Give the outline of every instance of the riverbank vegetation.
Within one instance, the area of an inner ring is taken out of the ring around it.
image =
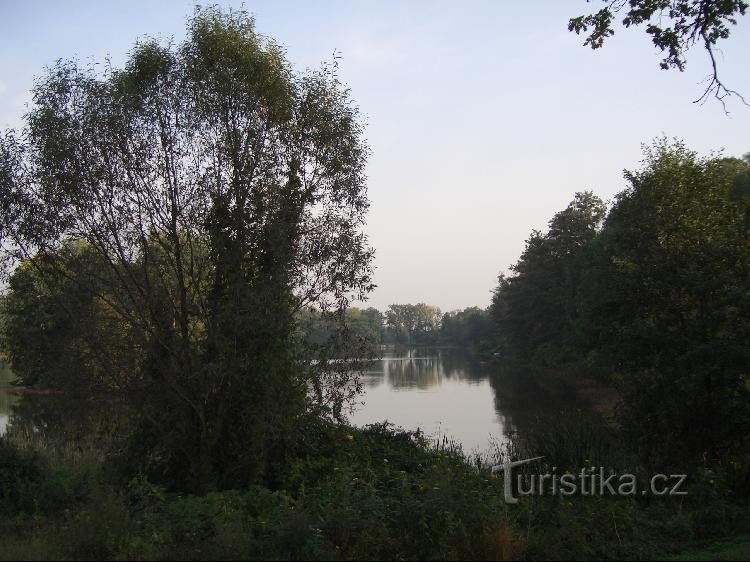
[[[257,483],[247,487],[198,495],[170,491],[140,476],[124,483],[115,479],[96,451],[69,451],[61,456],[50,455],[51,449],[28,449],[0,440],[0,470],[3,480],[0,555],[2,559],[290,559],[646,559],[677,554],[692,544],[696,548],[747,528],[747,513],[727,499],[726,491],[707,476],[691,484],[676,510],[673,498],[521,496],[519,505],[506,505],[502,482],[450,444],[430,445],[418,434],[403,433],[380,425],[362,429],[330,425],[307,427],[304,449],[274,477],[273,483]],[[581,420],[538,433],[536,439],[572,443],[570,430],[580,434]],[[566,448],[569,463],[592,462],[575,455],[586,454],[599,461],[593,439],[585,449]],[[566,466],[561,445],[553,454]]]
[[[554,216],[547,232],[533,232],[518,263],[499,279],[490,312],[495,343],[503,355],[530,367],[525,372],[541,385],[564,384],[579,391],[585,387],[592,402],[616,395],[607,419],[618,434],[617,445],[650,472],[685,473],[694,483],[706,475],[734,508],[747,509],[750,493],[747,483],[750,475],[750,381],[748,367],[750,245],[748,241],[750,208],[750,154],[741,159],[718,156],[702,158],[679,142],[661,139],[646,149],[642,170],[625,174],[629,187],[617,196],[609,209],[592,193],[579,193],[567,208]],[[537,450],[554,448],[553,442]]]
[[[65,391],[47,401],[18,403],[24,411],[0,440],[0,557],[25,559],[517,559],[638,559],[669,555],[722,538],[747,534],[750,466],[748,240],[750,161],[723,157],[700,158],[678,142],[658,141],[610,208],[591,192],[581,193],[540,232],[533,232],[518,263],[498,282],[492,306],[445,313],[427,304],[393,304],[385,311],[350,306],[372,292],[372,252],[364,232],[368,202],[364,171],[368,152],[360,117],[333,65],[301,74],[290,67],[280,46],[259,34],[245,12],[199,9],[188,21],[187,38],[181,45],[145,39],[136,45],[124,67],[95,71],[61,60],[37,81],[24,131],[0,134],[0,240],[9,289],[0,304],[3,347],[21,384]],[[572,385],[584,377],[618,391],[619,405],[611,418],[552,408],[542,420],[517,419],[498,451],[471,459],[455,444],[387,427],[352,428],[346,414],[361,392],[358,372],[381,344],[461,346],[521,367],[512,378],[537,390],[556,372]],[[504,482],[489,473],[492,462],[544,456],[534,470],[572,473],[600,466],[647,479],[656,471],[688,474],[687,497],[532,495],[506,504]]]
[[[625,174],[630,187],[618,195],[608,213],[602,201],[590,193],[578,194],[573,202],[551,220],[547,233],[533,232],[521,257],[509,276],[501,276],[495,294],[491,314],[498,345],[506,354],[536,366],[541,379],[551,372],[564,373],[573,386],[582,379],[595,379],[601,387],[615,387],[621,398],[615,421],[626,431],[628,445],[656,467],[707,468],[734,473],[734,491],[747,500],[746,478],[750,469],[750,354],[746,343],[750,338],[750,247],[748,243],[750,208],[750,158],[700,157],[680,143],[662,139],[646,150],[643,169]]]
[[[299,316],[300,330],[306,340],[319,343],[325,342],[342,323],[356,339],[369,343],[373,346],[390,345],[404,348],[417,347],[456,347],[486,353],[493,345],[489,328],[489,310],[473,307],[441,313],[440,308],[423,303],[416,304],[392,304],[384,312],[372,307],[364,309],[350,308],[345,312],[341,324],[336,323],[320,311],[313,308],[304,309]]]
[[[179,45],[145,38],[134,47],[124,68],[103,67],[100,72],[71,61],[59,61],[37,81],[23,133],[8,131],[0,137],[0,181],[4,211],[0,228],[6,264],[14,267],[8,301],[10,358],[24,382],[36,383],[46,376],[53,385],[117,393],[132,404],[135,421],[116,447],[123,466],[173,487],[196,492],[249,484],[272,473],[298,439],[298,428],[307,417],[337,420],[358,388],[345,364],[329,360],[346,352],[342,330],[324,344],[309,349],[297,335],[294,317],[299,309],[313,305],[333,318],[371,290],[372,251],[362,230],[368,206],[364,170],[368,151],[357,112],[331,65],[301,74],[292,70],[278,45],[255,32],[253,20],[244,12],[200,8],[188,22],[187,39]]]

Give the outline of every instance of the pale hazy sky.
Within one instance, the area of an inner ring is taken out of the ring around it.
[[[619,31],[602,50],[594,52],[581,46],[582,39],[566,31],[567,18],[599,7],[581,0],[455,2],[373,1],[334,2],[248,1],[244,6],[256,16],[258,30],[285,45],[296,68],[316,67],[336,50],[341,54],[340,73],[367,119],[367,135],[372,151],[368,169],[371,210],[367,229],[376,251],[376,290],[369,303],[382,309],[395,302],[428,302],[445,310],[473,305],[487,306],[498,273],[516,260],[531,229],[540,228],[580,190],[591,189],[607,200],[624,187],[622,169],[638,167],[642,144],[664,134],[684,139],[688,146],[703,153],[716,149],[738,156],[750,150],[750,109],[732,101],[728,118],[716,102],[700,107],[690,102],[701,94],[700,83],[709,70],[703,51],[695,48],[685,73],[660,71],[659,57],[642,30]],[[58,58],[78,57],[102,60],[108,53],[118,65],[139,35],[184,36],[185,16],[193,12],[191,1],[0,1],[0,127],[18,126],[35,73]],[[750,97],[750,15],[741,20],[723,49],[721,68],[726,83]]]

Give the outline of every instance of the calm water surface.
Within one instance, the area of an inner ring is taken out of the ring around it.
[[[515,431],[531,416],[545,408],[545,400],[534,391],[519,390],[518,385],[501,372],[501,366],[483,364],[464,352],[452,350],[413,350],[384,350],[383,358],[373,364],[363,377],[364,394],[361,398],[362,403],[350,418],[353,423],[360,426],[387,421],[399,427],[410,430],[422,429],[428,437],[436,439],[448,438],[461,444],[466,453],[485,453],[503,442],[508,432]],[[19,397],[9,393],[6,388],[12,377],[6,367],[0,364],[0,435],[6,433],[9,423],[18,428],[25,427],[36,433],[65,433],[69,440],[73,434],[83,433],[90,422],[87,418],[97,415],[78,405],[71,404],[63,397],[29,396]]]
[[[4,435],[8,426],[12,409],[17,400],[15,396],[8,393],[8,387],[13,377],[8,365],[4,362],[0,361],[0,436]]]
[[[383,359],[377,362],[363,377],[365,391],[362,404],[350,419],[357,426],[386,420],[405,429],[422,429],[428,437],[437,439],[448,438],[461,443],[465,452],[484,452],[504,439],[506,432],[513,429],[512,415],[498,403],[497,382],[491,369],[463,352],[454,350],[415,350],[387,351]]]

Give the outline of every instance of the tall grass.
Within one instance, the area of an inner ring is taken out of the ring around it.
[[[609,439],[617,434],[575,411],[555,418],[556,423],[542,423],[522,436],[515,434],[498,446],[492,457],[465,455],[457,443],[446,438],[431,442],[418,432],[403,432],[383,424],[360,429],[318,423],[306,426],[304,443],[278,469],[273,485],[260,483],[247,489],[216,491],[200,497],[168,492],[139,476],[123,486],[108,474],[101,457],[72,452],[47,454],[45,442],[29,440],[18,446],[0,440],[0,480],[16,495],[4,502],[0,520],[0,560],[16,556],[63,559],[289,559],[642,559],[676,553],[688,546],[748,528],[744,508],[730,501],[719,483],[694,482],[689,499],[678,503],[667,499],[525,496],[515,506],[504,503],[503,479],[490,476],[490,463],[546,454],[548,466],[573,466],[586,461],[616,466],[629,460]]]

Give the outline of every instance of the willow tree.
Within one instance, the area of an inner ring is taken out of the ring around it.
[[[362,231],[368,206],[364,168],[367,150],[358,113],[331,66],[301,74],[293,72],[280,45],[256,33],[253,20],[245,12],[198,8],[188,22],[185,42],[138,41],[123,68],[82,68],[74,61],[58,61],[35,83],[32,105],[22,132],[7,131],[0,139],[0,177],[3,250],[9,264],[40,254],[54,254],[72,240],[87,245],[102,264],[98,297],[128,325],[135,349],[141,350],[138,375],[127,390],[142,417],[141,430],[127,449],[145,470],[192,490],[231,485],[258,478],[287,450],[302,415],[336,416],[353,388],[346,373],[304,363],[296,353],[294,311],[311,304],[325,310],[338,310],[371,291],[371,250]],[[72,275],[69,268],[39,270],[41,276]]]

